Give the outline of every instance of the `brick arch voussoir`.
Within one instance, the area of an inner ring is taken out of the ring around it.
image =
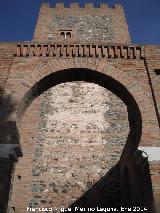
[[[32,75],[24,77],[21,83],[21,87],[24,92],[23,96],[27,90],[31,89],[33,86],[35,84],[46,76],[58,71],[61,70],[73,68],[87,68],[104,74],[111,77],[125,86],[135,99],[141,109],[141,102],[143,102],[140,97],[144,97],[142,92],[141,96],[137,95],[137,91],[140,86],[138,86],[138,82],[135,82],[135,79],[128,76],[123,70],[113,67],[103,60],[94,59],[86,58],[83,59],[79,58],[72,58],[74,59],[63,60],[65,59],[48,60],[47,62],[39,61],[36,65],[32,70]],[[27,81],[28,86],[26,87],[25,85]],[[133,81],[135,85],[137,86],[133,86]]]
[[[67,59],[69,60],[61,59],[52,59],[47,61],[47,63],[43,63],[43,61],[38,61],[40,62],[35,65],[37,66],[33,66],[31,72],[32,73],[30,76],[26,75],[24,75],[24,77],[21,82],[22,88],[26,81],[27,83],[28,81],[28,88],[30,89],[35,83],[39,81],[46,76],[50,74],[58,71],[61,70],[73,68],[86,68],[90,69],[95,70],[96,65],[99,63],[98,59],[94,60],[89,58],[80,59],[76,59],[74,58],[72,59]]]
[[[125,72],[121,69],[115,68],[114,66],[110,65],[109,65],[105,62],[100,63],[98,67],[97,67],[96,71],[106,74],[106,75],[111,77],[120,83],[124,86],[125,86],[128,91],[130,92],[135,99],[139,106],[141,105],[141,102],[145,101],[145,94],[141,85],[134,77],[129,76],[127,72]],[[143,101],[142,99],[143,97]]]

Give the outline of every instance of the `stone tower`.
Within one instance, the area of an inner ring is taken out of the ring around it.
[[[123,8],[120,4],[110,8],[105,4],[100,4],[99,8],[94,8],[93,4],[85,4],[85,8],[80,8],[78,3],[72,3],[69,8],[65,8],[63,4],[58,3],[54,8],[42,3],[33,38],[31,42],[11,43],[0,43],[0,128],[0,212],[39,212],[44,208],[48,208],[48,211],[59,212],[61,208],[79,212],[82,207],[84,212],[101,207],[110,207],[118,209],[126,207],[132,207],[132,211],[142,209],[146,212],[160,212],[160,206],[160,117],[160,46],[138,45],[132,45]]]

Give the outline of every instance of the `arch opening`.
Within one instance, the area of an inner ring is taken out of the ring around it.
[[[139,109],[137,103],[133,97],[124,86],[114,79],[106,75],[93,70],[85,69],[79,69],[71,69],[58,71],[47,76],[42,79],[33,86],[25,95],[19,107],[17,115],[18,115],[17,120],[18,124],[21,124],[21,121],[25,112],[29,106],[33,101],[36,98],[46,91],[55,86],[69,82],[86,82],[96,84],[108,90],[113,93],[123,101],[127,108],[128,113],[129,129],[130,129],[122,155],[122,157],[124,152],[129,158],[137,147],[140,139],[141,133],[141,117]],[[116,165],[116,169],[114,168],[102,178],[103,179],[97,182],[104,185],[107,180],[108,184],[111,178],[112,179],[119,190],[119,184],[117,176],[120,172],[118,167]],[[97,186],[92,186],[93,190],[85,193],[90,201],[90,194],[94,194],[99,197],[97,190]],[[98,206],[104,203],[105,198],[103,196],[103,202],[99,200],[97,204]],[[81,199],[76,202],[72,206],[81,204]],[[82,195],[82,200],[85,200]],[[114,201],[115,206],[117,201]],[[120,197],[113,199],[120,199]],[[91,206],[93,203],[89,202]],[[103,193],[107,196],[107,193]],[[97,200],[97,196],[96,198],[93,200]],[[114,184],[109,184],[112,185]]]
[[[140,140],[142,129],[142,120],[140,111],[138,105],[136,101],[132,95],[121,83],[109,76],[105,74],[92,70],[85,68],[69,68],[71,69],[66,69],[58,71],[47,76],[42,79],[33,86],[25,95],[19,106],[17,113],[17,123],[20,124],[20,121],[24,113],[33,100],[41,94],[46,91],[50,88],[62,83],[77,81],[85,81],[85,82],[98,84],[100,86],[105,88],[113,93],[122,100],[127,107],[130,130],[125,148],[125,149],[129,150],[129,155],[131,156],[137,148]]]

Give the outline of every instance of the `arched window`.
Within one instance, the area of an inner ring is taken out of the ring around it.
[[[66,37],[67,39],[71,38],[71,32],[66,32]]]
[[[60,38],[62,39],[66,39],[64,38],[66,37],[65,32],[61,32],[60,34]]]
[[[62,39],[70,39],[72,37],[71,30],[60,30],[59,34],[59,38]]]

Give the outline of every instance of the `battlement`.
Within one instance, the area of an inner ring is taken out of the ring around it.
[[[62,41],[66,39],[70,38],[70,41],[104,41],[116,43],[126,43],[131,44],[131,41],[124,13],[123,6],[119,4],[115,4],[111,9],[108,4],[104,3],[100,3],[98,7],[93,3],[86,3],[82,5],[78,3],[72,3],[68,4],[60,3],[56,3],[54,6],[44,2],[41,6],[39,15],[34,36],[33,41],[43,42],[52,41]],[[69,36],[66,35],[66,32],[69,32]]]
[[[106,3],[101,3],[100,2],[99,7],[95,7],[93,3],[85,3],[84,7],[80,7],[80,4],[78,3],[70,3],[69,7],[66,7],[64,3],[55,3],[57,4],[53,7],[49,5],[51,4],[47,3],[42,3],[41,5],[42,9],[43,7],[47,8],[45,7],[56,9],[123,9],[123,6],[120,4],[116,4],[112,7],[108,7],[110,6]]]

